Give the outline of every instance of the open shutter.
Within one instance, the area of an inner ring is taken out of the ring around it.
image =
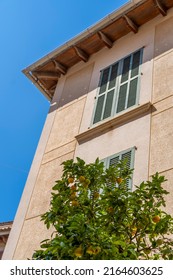
[[[127,104],[127,108],[128,108],[136,104],[136,100],[137,92],[139,77],[139,68],[141,60],[141,56],[142,50],[140,50],[136,52],[132,55],[132,60],[131,73],[130,78],[129,91]]]
[[[93,123],[94,124],[98,122],[111,116],[112,112],[112,106],[114,101],[115,95],[115,90],[118,72],[119,62],[115,64],[114,64],[108,68],[102,71],[100,83],[100,87],[99,92],[97,97],[97,101],[94,118]]]
[[[101,74],[100,86],[99,93],[97,98],[97,102],[95,112],[93,123],[94,124],[100,121],[102,118],[104,107],[106,95],[106,91],[109,77],[110,66],[109,68],[106,68]]]

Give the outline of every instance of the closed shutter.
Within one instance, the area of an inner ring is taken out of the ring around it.
[[[132,167],[132,150],[131,150],[127,152],[126,151],[123,155],[122,153],[121,159],[126,162],[126,165],[127,169],[131,169]],[[127,187],[130,189],[132,186],[131,186],[132,184],[131,179],[127,179],[126,182]]]
[[[134,148],[127,150],[115,155],[108,158],[107,161],[107,166],[105,167],[109,168],[111,166],[115,166],[120,162],[118,161],[122,160],[126,162],[126,164],[127,169],[133,169],[134,165],[134,152],[135,148]],[[128,188],[131,189],[132,187],[132,179],[127,179],[126,183]]]
[[[118,163],[120,159],[120,157],[118,156],[114,156],[116,157],[110,158],[109,164],[109,168],[111,166],[116,166]]]

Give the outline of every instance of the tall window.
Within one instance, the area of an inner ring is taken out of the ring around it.
[[[119,161],[121,160],[125,160],[127,168],[132,169],[134,168],[134,161],[135,147],[134,147],[127,150],[121,152],[117,154],[111,156],[102,160],[103,163],[104,161],[105,168],[108,168],[113,165],[116,166]],[[127,179],[127,181],[126,183],[129,189],[132,189],[132,179]]]
[[[139,70],[142,59],[142,55],[143,49],[140,49],[121,60],[113,64],[101,72],[101,76],[99,86],[99,91],[97,96],[94,116],[93,123],[94,124],[98,122],[116,114],[136,104],[137,102],[137,96],[139,81],[140,72]]]

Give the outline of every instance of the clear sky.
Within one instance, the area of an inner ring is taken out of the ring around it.
[[[87,1],[79,0],[0,0],[0,95],[0,198],[0,222],[13,220],[20,200],[39,139],[49,107],[49,103],[46,99],[32,83],[22,74],[21,70],[28,66],[78,34],[121,6],[130,1],[124,0],[89,0]]]

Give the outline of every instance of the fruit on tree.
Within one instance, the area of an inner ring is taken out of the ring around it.
[[[158,223],[160,220],[160,216],[157,215],[153,217],[152,220],[154,223]]]
[[[82,184],[85,180],[85,177],[84,176],[80,176],[79,179],[79,180]]]
[[[121,184],[123,180],[121,177],[119,178],[117,178],[116,181],[118,184]]]
[[[73,205],[71,206],[78,206],[78,204],[79,204],[77,200],[72,200],[71,204]]]
[[[74,178],[73,177],[69,177],[68,180],[69,185],[70,184],[74,182]]]
[[[83,253],[82,247],[80,246],[76,248],[74,252],[74,255],[77,257],[82,257]]]

